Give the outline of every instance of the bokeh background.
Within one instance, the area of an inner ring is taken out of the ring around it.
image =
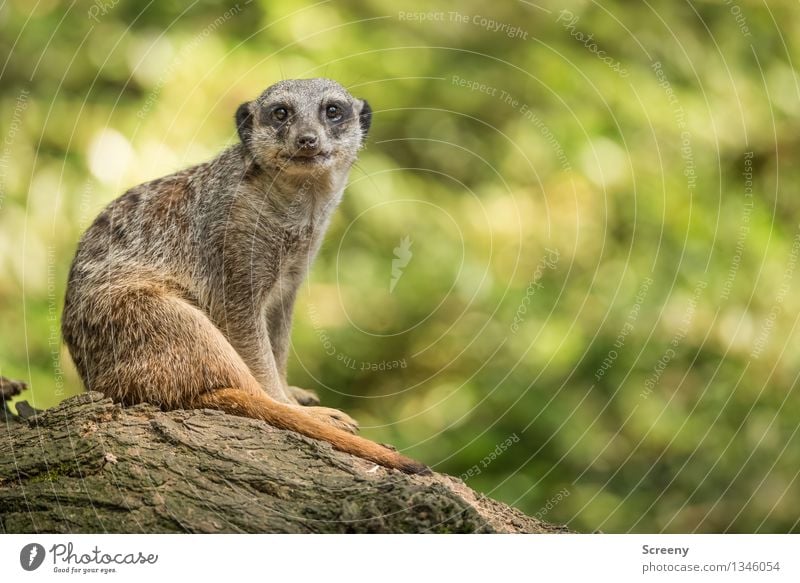
[[[282,0],[166,2],[10,0],[0,5],[0,374],[30,381],[25,398],[42,409],[82,390],[59,338],[59,321],[68,267],[80,234],[104,205],[131,186],[207,159],[235,140],[235,107],[281,78],[329,76],[370,102],[375,112],[372,133],[296,309],[290,381],[318,391],[326,404],[346,409],[362,422],[365,436],[389,443],[488,494],[531,514],[587,532],[787,532],[800,530],[800,405],[798,397],[800,202],[800,85],[798,78],[800,11],[796,2],[743,0],[712,2],[466,1],[435,6],[416,0],[397,8],[376,0],[297,2]]]

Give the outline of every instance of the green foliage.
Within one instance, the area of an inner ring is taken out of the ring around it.
[[[796,153],[799,117],[797,4],[713,3],[570,3],[540,2],[486,3],[470,0],[442,9],[415,0],[400,11],[378,0],[332,3],[265,0],[238,3],[97,1],[74,4],[15,0],[0,6],[0,269],[0,375],[30,380],[34,405],[49,407],[80,387],[57,336],[67,271],[79,235],[103,206],[129,186],[211,157],[234,138],[235,107],[281,77],[330,76],[370,101],[375,113],[371,136],[297,308],[291,367],[292,383],[318,390],[326,404],[345,408],[363,423],[365,436],[387,442],[501,500],[579,530],[784,532],[798,530],[800,450],[796,270],[799,238]],[[408,16],[443,9],[434,21]]]

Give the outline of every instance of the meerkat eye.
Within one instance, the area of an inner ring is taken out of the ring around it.
[[[288,117],[289,113],[286,107],[277,107],[271,112],[274,118],[279,121],[285,121]]]
[[[326,111],[326,116],[329,120],[334,121],[338,121],[342,119],[343,115],[342,109],[338,105],[332,104],[327,106]]]

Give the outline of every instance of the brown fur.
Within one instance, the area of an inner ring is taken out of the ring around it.
[[[425,472],[426,467],[389,449],[352,434],[358,426],[348,415],[334,409],[298,405],[316,402],[312,393],[288,386],[285,375],[292,313],[297,289],[315,255],[369,125],[369,107],[330,80],[283,81],[239,108],[236,119],[241,142],[211,161],[132,188],[103,211],[82,238],[70,273],[62,325],[65,341],[86,386],[127,404],[149,402],[165,408],[208,407],[263,420],[276,426],[330,442],[335,448],[405,472]],[[276,107],[291,113],[279,120]],[[331,106],[338,118],[330,118]]]
[[[361,438],[331,425],[325,415],[309,419],[307,411],[321,408],[302,409],[276,402],[260,392],[254,394],[237,388],[231,388],[205,393],[196,399],[193,406],[219,409],[232,414],[264,420],[271,425],[309,435],[328,442],[335,448],[387,467],[395,468],[410,473],[420,473],[426,470],[425,466],[377,443]]]

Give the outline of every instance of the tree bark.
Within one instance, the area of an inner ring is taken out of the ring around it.
[[[462,481],[446,475],[411,476],[391,471],[332,449],[329,444],[274,428],[262,422],[207,410],[161,411],[147,404],[123,409],[98,393],[88,393],[66,400],[58,406],[21,422],[6,420],[6,438],[0,450],[0,533],[207,533],[211,532],[330,533],[365,532],[421,533],[566,532],[565,528],[547,524],[472,491]]]

